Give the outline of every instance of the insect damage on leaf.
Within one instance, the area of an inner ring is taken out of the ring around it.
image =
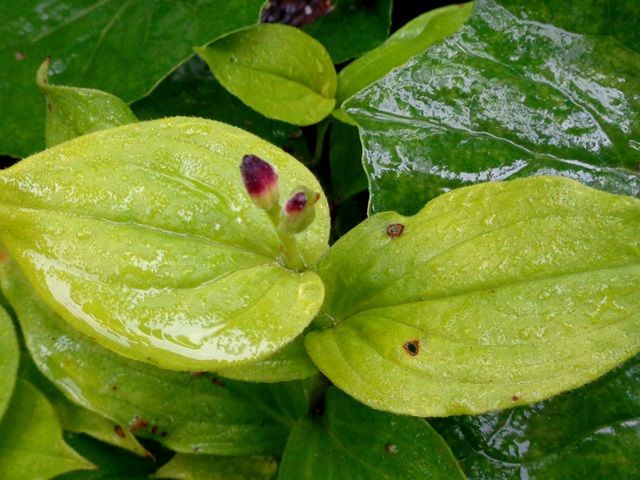
[[[416,339],[417,340],[414,340],[408,341],[403,344],[403,349],[411,356],[415,356],[419,354],[420,352],[420,341]]]
[[[400,223],[392,223],[387,226],[386,231],[387,235],[392,238],[396,238],[400,236],[401,236],[404,231],[404,225]]]

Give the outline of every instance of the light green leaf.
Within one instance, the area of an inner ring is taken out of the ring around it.
[[[541,400],[595,379],[640,350],[640,200],[598,191],[561,177],[536,177],[501,183],[487,183],[450,192],[431,201],[415,216],[405,217],[393,212],[375,214],[338,241],[318,267],[327,289],[327,299],[318,321],[329,328],[307,334],[306,345],[312,360],[333,383],[367,405],[399,413],[423,416],[442,416],[489,411]]]
[[[565,479],[636,479],[640,473],[640,377],[640,354],[630,360],[603,377],[581,388],[532,405],[475,416],[450,417],[433,422],[435,428],[442,432],[469,478],[476,480],[489,480],[514,478],[528,478],[532,480]]]
[[[276,409],[256,408],[256,402],[269,402],[279,387],[248,383],[252,396],[235,393],[233,382],[220,380],[209,375],[167,371],[141,362],[132,361],[111,352],[72,328],[38,299],[13,262],[0,266],[0,279],[3,292],[15,308],[28,350],[39,370],[74,402],[81,406],[113,420],[137,436],[153,439],[178,452],[196,452],[226,455],[279,454],[283,446],[291,421]],[[284,390],[291,388],[285,383]]]
[[[156,472],[154,478],[169,478],[179,480],[269,480],[273,478],[277,470],[277,463],[273,458],[257,457],[219,457],[207,455],[178,454]]]
[[[609,35],[587,36],[565,31],[545,22],[557,17],[560,22],[583,15],[578,1],[570,0],[573,7],[553,8],[547,0],[532,0],[526,4],[546,13],[541,19],[516,15],[495,0],[477,0],[473,14],[458,31],[351,97],[344,103],[343,110],[358,123],[364,152],[363,161],[369,180],[372,212],[393,210],[403,214],[415,214],[428,200],[452,189],[477,183],[540,175],[561,175],[610,192],[639,196],[638,158],[640,150],[640,53],[627,49]],[[630,15],[618,18],[636,32],[640,16]],[[640,9],[638,0],[617,0],[616,4],[629,4],[629,10]],[[597,1],[607,10],[612,2]]]
[[[282,195],[287,195],[302,183],[320,194],[314,222],[297,237],[302,262],[313,266],[328,247],[329,215],[326,200],[315,177],[301,164],[280,149],[240,129],[204,119],[174,118],[128,125],[86,135],[33,156],[0,173],[0,238],[43,300],[73,326],[121,355],[176,370],[211,370],[266,358],[297,337],[314,317],[323,300],[323,283],[313,271],[292,271],[280,262],[280,240],[266,212],[255,207],[245,190],[238,167],[244,154],[254,154],[276,166]]]
[[[47,59],[40,67],[37,77],[37,84],[45,95],[47,108],[45,131],[46,146],[51,147],[87,133],[135,122],[138,120],[127,105],[120,99],[108,93],[99,90],[52,85],[48,83],[48,70],[51,62]]]
[[[300,127],[267,118],[244,104],[241,100],[231,94],[217,81],[204,61],[197,55],[182,65],[158,85],[150,95],[132,104],[133,111],[142,121],[172,116],[186,116],[207,118],[238,127],[250,132],[280,147],[304,163],[311,157],[307,143]]]
[[[242,381],[259,382],[266,382],[270,383],[292,381],[307,378],[317,373],[317,369],[313,363],[309,358],[305,350],[303,336],[299,336],[298,338],[271,356],[265,359],[254,363],[227,368],[217,371],[223,377]]]
[[[69,471],[94,468],[92,464],[81,457],[63,441],[61,427],[54,410],[43,395],[29,383],[23,380],[18,380],[7,414],[0,424],[0,478],[8,480],[39,480]]]
[[[0,304],[0,419],[2,419],[9,404],[14,388],[17,376],[18,367],[20,356],[19,346],[12,319]],[[3,255],[0,250],[0,257]],[[0,258],[0,262],[4,261]]]
[[[192,55],[194,45],[204,45],[229,33],[257,23],[265,0],[201,0],[188,2],[169,0],[56,0],[54,4],[43,0],[21,0],[17,2],[0,1],[0,113],[0,131],[4,132],[0,140],[0,152],[17,157],[24,157],[42,149],[44,142],[44,126],[45,108],[34,79],[38,67],[47,56],[52,58],[51,82],[63,85],[97,88],[130,102],[145,96],[168,74]]]
[[[249,106],[267,117],[299,125],[310,125],[318,122],[330,114],[334,107],[337,79],[333,63],[323,46],[311,37],[298,29],[281,24],[263,24],[229,35],[205,48],[196,48],[197,52],[207,63],[220,83]]]
[[[464,23],[471,13],[474,3],[469,3],[447,6],[432,10],[415,18],[399,29],[380,46],[368,52],[345,67],[338,75],[338,87],[336,95],[336,104],[338,109],[334,111],[334,116],[347,123],[354,123],[339,108],[345,100],[372,83],[383,77],[394,68],[400,66],[413,56],[424,51],[432,45],[455,32]]]
[[[413,479],[445,480],[465,479],[447,445],[437,433],[422,419],[394,415],[370,409],[354,401],[332,386],[327,392],[325,410],[321,417],[303,418],[296,423],[290,435],[281,463],[278,479],[282,480],[387,479]]]
[[[391,20],[392,0],[369,0],[364,2],[360,0],[332,0],[333,9],[328,13],[303,26],[303,30],[323,44],[331,56],[333,64],[339,64],[358,56],[379,45],[388,37]]]

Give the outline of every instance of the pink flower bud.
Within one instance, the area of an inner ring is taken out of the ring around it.
[[[265,210],[269,210],[275,207],[278,203],[279,198],[278,185],[278,176],[273,166],[255,155],[248,154],[243,156],[240,169],[246,190],[256,206]]]
[[[315,204],[321,196],[311,191],[305,187],[301,187],[286,201],[281,215],[279,228],[283,231],[290,233],[298,233],[306,229],[313,220],[315,216]]]

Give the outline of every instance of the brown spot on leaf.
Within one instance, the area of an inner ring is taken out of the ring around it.
[[[0,251],[0,262],[2,262],[6,261],[8,257],[4,251]]]
[[[405,342],[403,345],[403,348],[409,355],[414,356],[418,355],[420,350],[420,341],[416,339]]]
[[[151,433],[153,434],[157,434],[158,430],[158,426],[157,425],[153,425],[151,429]]]
[[[398,448],[396,444],[386,444],[385,447],[385,451],[390,454],[396,454],[398,450]]]
[[[196,372],[191,372],[190,377],[193,378],[198,378],[203,376],[206,375],[207,372],[202,371],[198,371]]]
[[[386,229],[386,232],[389,237],[394,238],[401,236],[404,230],[404,225],[400,223],[392,223],[394,224],[389,224]]]
[[[520,396],[517,394],[513,394],[515,395],[512,395],[511,399],[514,403],[515,402],[519,400],[520,400]]]
[[[132,434],[141,429],[147,428],[146,427],[148,426],[148,422],[144,420],[137,416],[133,418],[133,420],[129,425],[129,430]]]
[[[19,51],[15,53],[15,59],[18,61],[22,61],[26,59],[26,55],[24,52],[20,51]]]
[[[111,390],[115,392],[117,389],[118,388],[117,385],[113,385],[111,388]]]
[[[120,425],[115,425],[114,430],[117,436],[124,439],[125,435],[124,431]]]
[[[162,437],[166,437],[168,434],[168,432],[166,431],[164,431],[160,433],[161,438]]]

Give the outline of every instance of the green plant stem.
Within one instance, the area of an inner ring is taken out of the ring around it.
[[[317,125],[317,131],[315,147],[313,156],[311,160],[308,164],[309,167],[315,167],[321,162],[324,149],[325,138],[331,121],[331,117],[328,117]]]
[[[298,244],[295,238],[295,235],[283,232],[279,229],[276,229],[277,234],[281,242],[281,261],[284,266],[292,270],[299,271],[303,271],[306,267],[299,250]]]

